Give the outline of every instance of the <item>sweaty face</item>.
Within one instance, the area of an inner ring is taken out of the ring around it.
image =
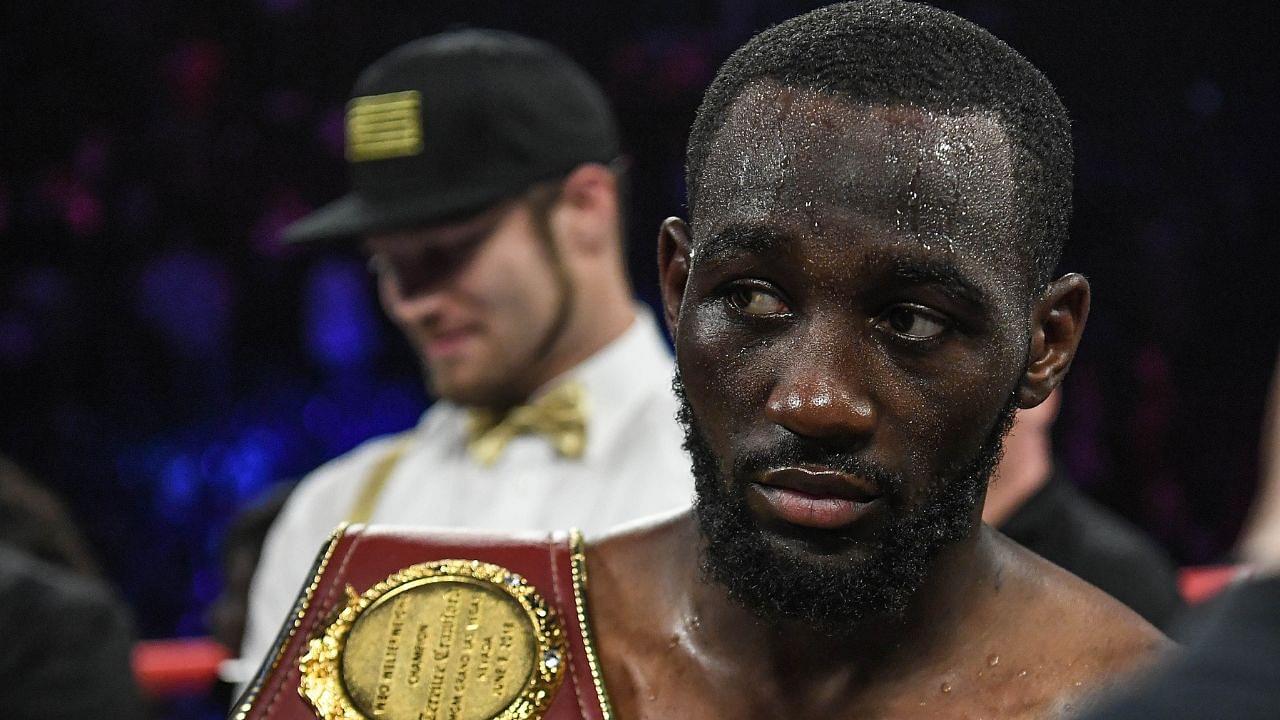
[[[370,237],[365,242],[378,277],[382,304],[421,357],[433,394],[466,405],[504,405],[519,401],[537,388],[536,368],[557,335],[567,309],[569,291],[552,258],[549,243],[537,233],[531,210],[525,202],[510,202],[464,222],[432,228]]]
[[[679,373],[673,386],[680,401],[679,419],[685,430],[685,450],[690,453],[697,497],[694,510],[707,547],[703,570],[728,589],[732,597],[768,620],[801,620],[807,627],[837,633],[862,620],[899,614],[918,590],[938,550],[969,535],[973,527],[972,514],[1000,457],[1001,441],[1013,419],[1012,399],[971,461],[939,478],[913,508],[886,513],[887,521],[874,536],[860,539],[856,558],[849,561],[808,553],[803,542],[824,543],[817,533],[794,544],[772,537],[753,513],[747,491],[753,476],[783,468],[827,469],[871,479],[891,498],[902,496],[903,478],[861,462],[853,455],[812,448],[799,440],[742,458],[726,478],[704,432],[693,415]]]
[[[698,183],[688,274],[680,301],[675,348],[687,395],[684,417],[698,484],[697,513],[708,545],[707,570],[737,598],[763,615],[833,625],[901,611],[926,576],[939,549],[969,536],[977,525],[983,491],[1012,413],[1014,392],[1026,363],[1029,314],[1027,254],[1018,247],[1010,152],[998,122],[979,116],[945,117],[908,107],[860,108],[820,94],[761,83],[743,92],[714,141]]]

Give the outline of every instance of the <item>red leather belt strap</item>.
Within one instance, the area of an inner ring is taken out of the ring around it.
[[[313,707],[298,692],[300,678],[299,661],[311,638],[324,631],[326,624],[347,601],[345,589],[349,584],[359,594],[402,569],[420,563],[448,559],[476,560],[497,565],[523,576],[559,614],[565,630],[569,657],[563,680],[544,716],[545,720],[611,720],[607,698],[590,645],[590,628],[585,626],[585,565],[579,551],[575,568],[575,547],[569,533],[530,534],[497,536],[465,531],[441,531],[355,524],[338,528],[316,561],[311,582],[301,592],[290,617],[256,677],[232,712],[233,720],[268,718],[279,720],[311,720],[317,717]]]

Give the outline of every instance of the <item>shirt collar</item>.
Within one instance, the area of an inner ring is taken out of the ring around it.
[[[585,386],[590,407],[586,453],[589,458],[596,453],[592,451],[606,445],[615,433],[625,431],[627,419],[637,405],[653,394],[653,388],[658,384],[670,385],[674,367],[669,347],[652,311],[647,304],[637,302],[635,318],[624,332],[596,353],[540,388],[533,396],[570,379],[578,380]],[[460,444],[466,443],[466,408],[450,401],[439,399],[422,414],[416,432],[439,439],[447,434]]]

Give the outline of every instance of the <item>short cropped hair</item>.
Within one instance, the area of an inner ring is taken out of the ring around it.
[[[725,121],[730,107],[750,83],[770,80],[789,87],[817,91],[848,102],[878,106],[907,105],[942,114],[993,113],[1012,142],[1015,191],[1035,288],[1042,288],[1050,279],[1062,252],[1072,212],[1072,148],[1069,115],[1049,81],[1027,59],[987,31],[955,15],[928,6],[893,0],[867,0],[827,6],[787,21],[757,35],[730,56],[711,83],[698,110],[688,141],[686,174],[690,217],[696,212],[700,180],[710,146]]]

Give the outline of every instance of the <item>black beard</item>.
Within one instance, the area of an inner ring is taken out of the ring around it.
[[[684,447],[691,457],[696,494],[694,513],[705,541],[702,562],[704,576],[725,586],[731,598],[769,623],[795,622],[835,636],[866,620],[901,617],[928,574],[933,560],[944,547],[970,536],[977,525],[975,509],[999,460],[1004,437],[1012,423],[1016,406],[1013,393],[996,419],[989,434],[972,459],[943,474],[911,508],[890,502],[893,516],[876,538],[862,542],[861,558],[846,565],[821,561],[818,557],[770,539],[754,521],[746,503],[745,492],[750,469],[807,462],[842,468],[874,479],[889,498],[902,498],[902,479],[848,456],[814,448],[799,438],[796,444],[772,449],[767,457],[752,457],[735,464],[732,478],[722,477],[717,460],[698,425],[677,370],[673,386],[680,403],[678,418],[685,431]]]

